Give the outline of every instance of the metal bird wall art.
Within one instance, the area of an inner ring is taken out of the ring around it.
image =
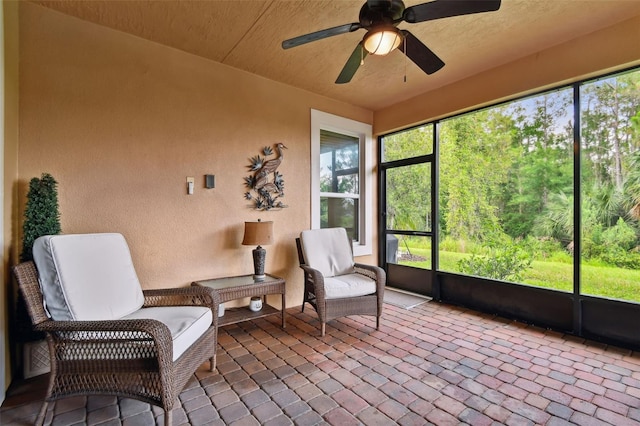
[[[280,199],[284,196],[284,180],[282,174],[277,171],[284,158],[283,149],[287,149],[283,143],[278,143],[274,146],[277,153],[276,157],[267,160],[267,157],[274,154],[274,150],[268,146],[263,148],[262,153],[264,157],[258,155],[250,159],[249,169],[253,174],[244,178],[245,186],[249,189],[245,194],[245,199],[253,201],[253,207],[258,210],[266,210],[279,209],[287,207]]]

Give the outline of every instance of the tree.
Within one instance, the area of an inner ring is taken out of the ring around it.
[[[549,237],[561,242],[567,247],[574,239],[573,206],[573,197],[562,192],[552,194],[543,214],[538,215],[534,223],[533,233],[540,238]]]
[[[608,263],[623,266],[635,264],[635,260],[628,261],[627,251],[640,245],[640,152],[640,72],[633,72],[596,81],[585,86],[582,92],[586,107],[582,111],[583,193],[583,217],[588,217],[590,221],[584,221],[583,232],[589,248],[588,255],[602,259]],[[623,244],[612,244],[612,236],[620,237],[623,228],[625,237],[633,239]]]
[[[610,184],[620,191],[624,183],[625,173],[624,158],[639,148],[634,118],[638,114],[640,106],[640,72],[624,74],[601,80],[585,85],[581,93],[584,97],[582,116],[582,146],[584,162],[592,168],[594,172],[593,177],[598,185]]]
[[[447,234],[454,239],[472,241],[484,241],[496,233],[503,233],[499,218],[499,209],[503,184],[507,182],[508,172],[517,154],[512,148],[510,122],[504,118],[500,110],[490,112],[485,110],[462,116],[443,122],[440,135],[441,147],[441,178],[442,216]]]
[[[432,229],[431,216],[431,174],[427,162],[415,165],[411,165],[388,169],[386,175],[387,206],[386,217],[386,226],[390,229],[412,230],[421,231]],[[383,141],[385,161],[412,157],[422,153],[431,151],[433,136],[433,125],[413,129],[386,137]]]
[[[551,194],[563,192],[567,193],[572,191],[572,147],[573,137],[570,123],[566,123],[571,97],[571,91],[564,90],[548,93],[518,102],[510,106],[507,112],[513,117],[514,133],[513,143],[519,151],[519,157],[510,170],[510,180],[504,191],[504,230],[513,237],[523,237],[531,233],[537,217],[544,212],[550,200]]]
[[[637,150],[635,153],[629,156],[629,165],[630,163],[629,171],[627,178],[624,184],[624,192],[627,197],[625,202],[625,206],[628,210],[629,216],[637,221],[640,221],[640,150]]]

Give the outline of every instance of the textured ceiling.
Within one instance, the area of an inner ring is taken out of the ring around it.
[[[281,49],[282,40],[319,30],[358,21],[358,13],[365,0],[280,0],[140,1],[66,0],[62,1],[33,1],[51,9],[197,55],[280,82],[375,111],[414,96],[582,35],[587,34],[640,14],[640,0],[504,0],[499,11],[444,19],[414,24],[400,23],[400,28],[409,30],[447,63],[444,68],[432,75],[426,75],[398,50],[384,57],[369,56],[349,84],[339,85],[333,84],[345,62],[366,31],[361,30],[332,37],[286,50]],[[405,0],[407,8],[425,0]]]

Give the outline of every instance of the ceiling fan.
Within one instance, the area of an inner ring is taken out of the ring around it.
[[[427,74],[435,73],[444,66],[444,62],[409,31],[397,28],[398,24],[405,22],[410,24],[456,16],[494,11],[498,10],[501,5],[501,0],[435,0],[406,8],[402,0],[367,0],[360,10],[358,22],[338,26],[314,32],[289,39],[282,42],[283,49],[287,49],[333,36],[355,31],[359,29],[366,29],[367,33],[348,59],[336,81],[337,84],[349,83],[368,54],[385,55],[397,48],[402,52]]]

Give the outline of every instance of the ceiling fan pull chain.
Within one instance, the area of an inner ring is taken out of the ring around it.
[[[364,65],[364,49],[363,47],[360,51],[361,55],[361,59],[360,64],[361,66]]]
[[[404,57],[404,83],[408,82],[407,81],[407,66],[408,56],[405,54]],[[404,51],[406,53],[407,52],[406,37],[407,36],[403,37]]]

